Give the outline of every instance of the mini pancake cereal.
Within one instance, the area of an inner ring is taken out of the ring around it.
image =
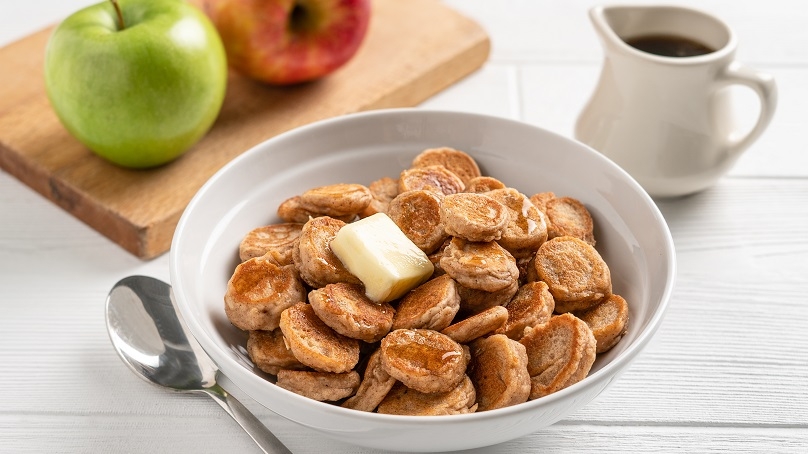
[[[387,210],[388,215],[402,231],[415,245],[426,253],[431,253],[444,243],[448,236],[441,219],[442,194],[427,190],[412,190],[400,194],[390,201]]]
[[[224,298],[225,304],[225,313],[232,324],[245,331],[258,330],[273,330],[278,327],[281,314],[284,310],[305,298],[303,286],[298,277],[294,266],[280,266],[272,259],[266,256],[246,260],[237,266],[227,285],[227,290]]]
[[[464,152],[448,147],[442,147],[423,150],[412,162],[412,167],[418,168],[436,165],[444,167],[459,177],[462,182],[467,186],[472,179],[482,176],[479,167],[473,158]]]
[[[423,393],[408,387],[400,382],[397,383],[385,398],[378,406],[378,413],[387,414],[421,416],[448,415],[474,413],[478,406],[475,402],[477,397],[475,388],[468,376],[464,376],[461,382],[450,391],[437,393]]]
[[[365,295],[361,285],[345,283],[329,284],[322,288],[313,290],[309,293],[309,302],[317,315],[325,324],[344,336],[372,343],[381,340],[391,329],[395,313],[395,309],[387,303],[376,303],[368,299]]]
[[[299,237],[303,226],[301,223],[281,223],[256,228],[249,232],[242,240],[239,247],[239,258],[243,261],[269,254],[270,257],[280,265],[289,265],[294,263],[292,257],[295,243]]]
[[[382,366],[386,372],[410,388],[426,393],[447,392],[454,388],[464,377],[468,359],[461,345],[445,335],[433,330],[419,329],[399,329],[390,333],[381,341],[381,356]]]
[[[569,236],[564,236],[551,239],[543,244],[536,253],[534,265],[539,279],[547,283],[550,292],[555,300],[555,312],[581,311],[590,308],[609,296],[612,292],[610,270],[595,248],[583,240]]]
[[[615,347],[629,329],[630,303],[612,291],[611,271],[597,250],[593,217],[582,201],[538,187],[527,195],[498,176],[487,175],[467,152],[446,146],[424,149],[396,175],[369,175],[367,182],[348,181],[314,187],[286,197],[277,208],[277,218],[246,232],[233,257],[236,264],[224,294],[224,312],[232,324],[247,333],[246,351],[258,371],[274,376],[274,385],[299,395],[357,411],[399,415],[456,415],[503,408],[546,396],[579,382],[588,375],[597,356]],[[395,260],[423,264],[418,279],[404,278],[406,267],[392,259],[394,250],[412,250],[412,254]],[[350,247],[336,238],[345,225],[353,224],[341,233],[356,232]],[[359,247],[366,244],[394,244],[390,253]],[[376,219],[390,224],[390,228],[360,229]],[[332,241],[342,260],[352,263],[353,275],[332,250]],[[377,298],[372,290],[389,291],[387,299]]]
[[[308,369],[308,367],[301,363],[287,347],[286,342],[280,329],[270,331],[254,330],[249,332],[247,344],[247,351],[249,356],[256,366],[263,371],[276,376],[280,370],[299,370]]]

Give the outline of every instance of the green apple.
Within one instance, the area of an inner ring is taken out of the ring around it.
[[[45,55],[45,81],[48,97],[60,121],[75,138],[101,157],[124,167],[145,168],[161,165],[177,158],[207,133],[218,115],[225,95],[227,76],[227,65],[224,47],[214,26],[202,12],[182,0],[119,0],[103,2],[78,11],[64,20],[50,36]]]

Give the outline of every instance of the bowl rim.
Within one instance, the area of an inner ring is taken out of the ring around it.
[[[347,114],[321,120],[288,130],[253,146],[226,164],[209,178],[198,190],[184,210],[176,227],[169,252],[169,270],[175,305],[190,332],[222,372],[243,367],[227,354],[209,335],[197,319],[187,317],[185,307],[189,304],[183,290],[183,279],[179,269],[177,254],[181,247],[185,230],[190,228],[188,219],[218,180],[231,169],[272,147],[277,142],[285,141],[298,135],[307,135],[320,129],[342,123],[349,124],[377,118],[407,116],[451,116],[465,119],[492,120],[511,124],[516,127],[531,128],[584,148],[625,178],[627,182],[638,194],[662,229],[662,237],[665,253],[666,284],[659,299],[659,307],[650,317],[647,324],[629,346],[597,371],[586,376],[583,380],[547,396],[504,408],[466,414],[429,416],[392,415],[360,411],[310,399],[274,385],[259,375],[245,369],[243,376],[235,378],[231,375],[225,374],[232,383],[263,406],[262,400],[253,396],[238,383],[243,380],[257,386],[272,385],[271,392],[287,393],[286,397],[328,415],[414,425],[457,423],[473,420],[482,420],[530,411],[553,403],[579,391],[606,380],[612,381],[647,345],[659,328],[666,313],[675,284],[677,272],[676,252],[670,230],[661,212],[651,197],[633,177],[611,160],[591,147],[574,139],[523,121],[487,114],[437,109],[415,108],[387,108]],[[226,367],[221,367],[220,361],[226,362]],[[306,425],[304,421],[294,421]]]

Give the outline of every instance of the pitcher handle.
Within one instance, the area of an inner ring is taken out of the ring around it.
[[[760,113],[756,124],[745,137],[730,144],[727,148],[729,154],[736,155],[745,149],[757,139],[768,126],[772,119],[776,108],[778,95],[775,81],[772,75],[749,68],[738,62],[733,62],[725,68],[719,79],[724,85],[743,85],[752,89],[758,96],[760,100]]]

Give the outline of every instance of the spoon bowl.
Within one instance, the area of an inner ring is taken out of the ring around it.
[[[171,286],[163,281],[144,276],[130,276],[119,281],[109,293],[106,303],[106,323],[111,342],[124,363],[137,375],[150,383],[179,392],[204,393],[211,397],[239,423],[265,453],[287,453],[291,452],[253,415],[217,383],[218,368],[189,333],[179,318],[172,302]]]

